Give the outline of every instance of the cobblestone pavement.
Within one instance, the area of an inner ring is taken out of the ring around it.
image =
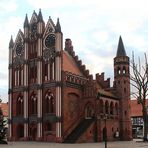
[[[0,145],[0,148],[105,148],[104,143],[91,143],[75,144],[62,144],[54,143],[38,142],[9,142],[8,145]],[[132,141],[128,141],[122,142],[124,141],[119,141],[117,142],[108,142],[107,144],[107,148],[148,148],[148,142],[140,142]]]

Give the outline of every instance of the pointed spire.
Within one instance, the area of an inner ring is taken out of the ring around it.
[[[43,22],[43,18],[42,14],[41,9],[39,9],[38,20],[38,22]]]
[[[24,23],[24,28],[27,27],[29,27],[28,17],[26,13],[26,15]]]
[[[126,56],[126,53],[123,43],[121,36],[120,35],[119,40],[118,47],[116,57],[122,56]]]
[[[57,20],[56,28],[55,26],[55,32],[57,32],[61,33],[61,26],[59,21],[59,17]]]
[[[14,44],[13,39],[11,34],[11,38],[9,44],[9,49],[12,48],[13,48]]]
[[[33,13],[36,17],[37,15],[37,14],[34,9]]]

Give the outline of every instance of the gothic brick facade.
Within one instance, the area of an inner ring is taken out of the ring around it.
[[[104,80],[104,73],[97,74],[95,79],[89,74],[89,70],[87,70],[73,50],[72,42],[69,38],[65,40],[65,46],[63,49],[63,35],[61,29],[60,23],[58,18],[56,26],[50,17],[46,25],[45,24],[40,10],[38,14],[34,11],[29,22],[28,19],[27,14],[24,23],[24,31],[19,30],[18,34],[14,42],[12,36],[9,45],[9,140],[19,141],[22,140],[43,141],[56,142],[90,142],[101,141],[104,139],[105,131],[105,123],[106,121],[107,135],[107,140],[115,140],[119,139],[124,140],[131,140],[130,103],[129,95],[130,93],[129,74],[129,59],[125,51],[121,37],[120,37],[116,56],[114,59],[114,68],[115,78],[113,87],[110,87],[110,79]],[[119,130],[119,137],[115,139],[115,133]]]

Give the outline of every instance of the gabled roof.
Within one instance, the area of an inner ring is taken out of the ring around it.
[[[123,43],[121,36],[120,35],[119,40],[117,51],[116,57],[122,56],[126,56],[126,53]]]
[[[130,100],[131,112],[131,117],[137,117],[142,116],[142,108],[141,104],[138,104],[137,100]],[[148,106],[148,99],[146,99],[146,106]]]
[[[80,61],[77,55],[75,55],[75,52],[74,52],[71,39],[69,39],[69,38],[65,40],[65,51],[73,61],[74,64],[75,62],[75,68],[76,66],[77,70],[78,68],[81,73],[85,78],[88,78],[92,75],[89,74],[89,70],[85,68],[87,67],[83,64],[82,63],[81,59]]]
[[[83,76],[83,75],[77,65],[75,61],[71,55],[68,55],[70,54],[66,51],[63,51],[63,70],[66,71],[70,72],[77,75]]]

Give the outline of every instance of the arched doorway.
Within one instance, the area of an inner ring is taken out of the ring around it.
[[[85,119],[91,119],[94,115],[94,111],[92,103],[88,102],[90,103],[87,103],[86,107],[85,105]]]
[[[107,128],[105,126],[103,129],[102,136],[102,140],[105,141],[107,140]]]
[[[17,129],[18,138],[23,138],[24,136],[24,126],[22,125],[18,125],[18,131]]]
[[[30,125],[30,130],[29,128],[30,133],[29,136],[31,141],[35,141],[37,137],[37,127],[34,123]]]
[[[36,140],[37,134],[37,128],[33,128],[32,131],[32,139],[33,141]]]

